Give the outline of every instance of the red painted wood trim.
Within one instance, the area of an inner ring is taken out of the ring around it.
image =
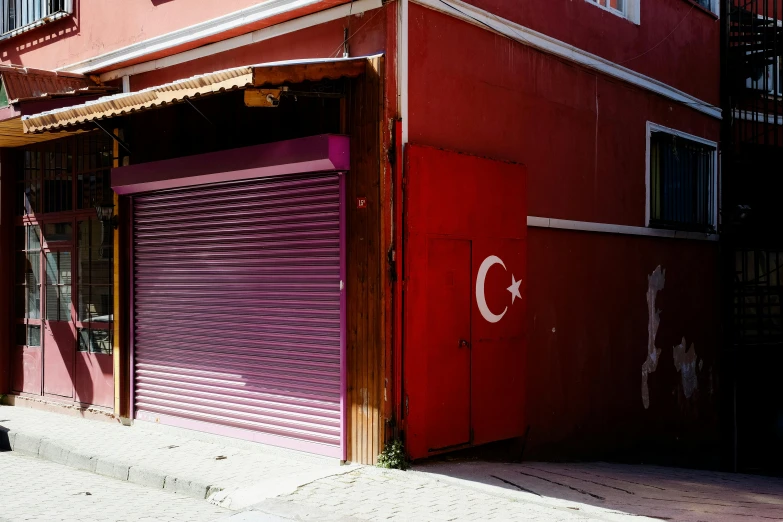
[[[124,195],[160,190],[231,181],[238,181],[268,176],[314,172],[343,171],[350,170],[349,149],[349,137],[340,135],[320,135],[236,149],[153,162],[112,169],[112,187],[117,194]]]

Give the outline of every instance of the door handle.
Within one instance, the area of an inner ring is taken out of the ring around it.
[[[460,339],[459,344],[459,348],[470,348],[470,342],[466,341],[468,340]]]

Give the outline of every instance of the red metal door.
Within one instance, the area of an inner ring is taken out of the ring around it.
[[[477,444],[524,435],[525,348],[526,212],[525,170],[523,166],[409,144],[406,149],[406,212],[404,332],[404,410],[407,448],[412,458],[422,458],[447,448],[468,442]],[[456,356],[449,350],[450,336],[459,332],[472,348]],[[455,271],[454,290],[447,288],[450,271]],[[468,269],[467,291],[462,276]]]
[[[66,397],[73,397],[73,382],[75,343],[75,328],[73,320],[71,303],[72,287],[72,263],[71,248],[48,249],[45,254],[45,281],[44,342],[43,346],[44,356],[44,393]]]
[[[477,238],[473,243],[473,310],[471,321],[473,348],[471,352],[471,379],[472,443],[479,444],[516,437],[524,433],[523,405],[525,384],[525,329],[526,314],[525,287],[527,276],[524,240],[489,238]]]
[[[470,369],[471,251],[471,241],[430,238],[428,248],[428,268],[427,275],[430,304],[427,311],[429,325],[427,345],[428,349],[427,379],[432,385],[428,398],[427,414],[428,420],[427,443],[431,451],[468,443],[470,439]]]

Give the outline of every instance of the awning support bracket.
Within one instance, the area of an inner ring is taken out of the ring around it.
[[[200,115],[211,125],[214,126],[214,123],[205,115],[191,102],[189,98],[185,97],[184,100],[186,102]]]
[[[120,145],[124,149],[130,154],[132,154],[127,144],[116,135],[105,128],[98,123],[98,121],[92,121],[96,126],[110,137]]]

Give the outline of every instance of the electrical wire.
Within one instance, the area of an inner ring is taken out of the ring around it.
[[[352,39],[356,35],[371,21],[384,9],[379,7],[373,15],[358,28],[357,28],[353,34],[349,34],[348,38],[343,41],[333,52],[328,55],[329,58],[337,58],[340,54],[340,50],[344,47],[345,43]]]
[[[669,34],[653,46],[642,53],[627,60],[617,63],[620,65],[626,64],[639,58],[647,54],[655,49],[661,45],[671,37],[690,14],[693,10],[695,8],[695,4],[691,4],[691,6],[688,11],[672,30]]]

